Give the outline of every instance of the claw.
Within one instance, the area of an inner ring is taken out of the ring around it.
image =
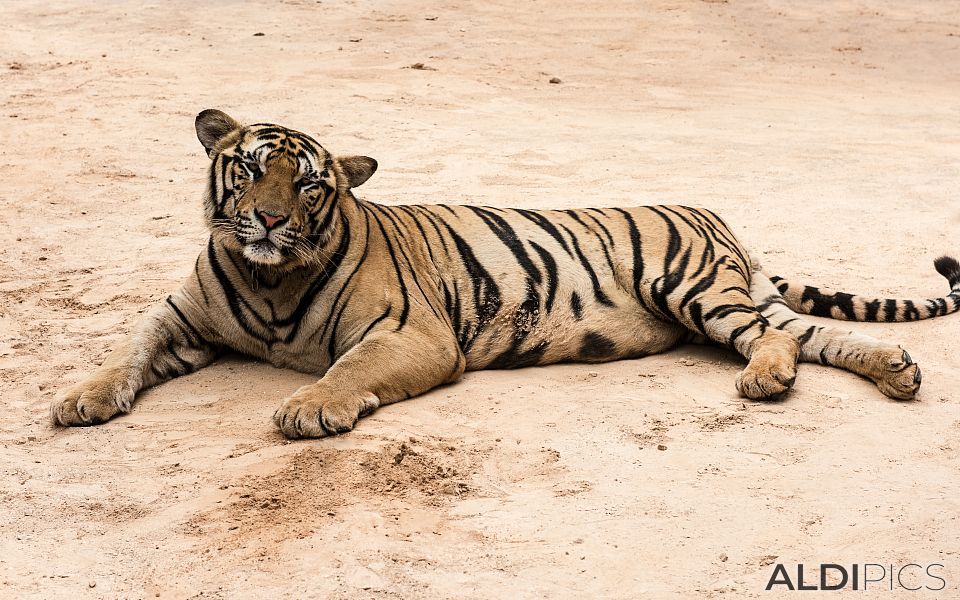
[[[913,360],[909,354],[905,349],[902,354],[902,360],[904,363],[908,365],[913,364]]]

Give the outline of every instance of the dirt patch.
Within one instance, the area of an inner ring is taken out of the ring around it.
[[[453,500],[468,497],[473,491],[471,481],[479,465],[479,452],[447,444],[412,440],[388,445],[375,452],[364,450],[340,450],[321,447],[312,447],[295,453],[283,468],[267,475],[242,477],[236,483],[223,486],[231,495],[222,507],[194,517],[184,524],[183,530],[186,534],[205,536],[215,532],[233,532],[232,536],[280,539],[305,536],[314,532],[313,517],[336,519],[341,508],[364,503],[377,510],[387,510],[401,502],[443,508]]]

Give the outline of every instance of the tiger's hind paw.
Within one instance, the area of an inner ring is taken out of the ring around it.
[[[773,361],[757,361],[751,360],[747,367],[738,376],[736,382],[737,389],[745,397],[756,400],[774,400],[779,398],[793,386],[796,378],[796,365],[787,363],[779,364]]]
[[[775,329],[769,329],[754,342],[754,347],[747,366],[737,377],[736,386],[742,395],[748,398],[758,400],[767,400],[778,399],[792,387],[796,378],[800,344],[795,336]]]
[[[922,381],[922,375],[919,366],[914,362],[908,353],[900,348],[882,350],[876,375],[871,375],[881,392],[891,398],[902,400],[909,400],[913,398],[919,389]]]

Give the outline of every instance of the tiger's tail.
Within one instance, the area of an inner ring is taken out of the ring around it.
[[[780,277],[770,277],[788,305],[794,312],[842,320],[868,322],[902,322],[926,319],[950,314],[960,310],[960,264],[954,257],[942,256],[934,261],[935,269],[948,280],[951,290],[947,295],[929,299],[891,299],[873,298],[828,290],[812,286],[793,284]]]

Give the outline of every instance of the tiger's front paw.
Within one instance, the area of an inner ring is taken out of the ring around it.
[[[100,424],[122,412],[129,412],[135,393],[127,378],[121,374],[108,372],[103,374],[97,374],[82,382],[58,394],[51,405],[51,419],[56,424],[64,426],[86,426]]]
[[[358,419],[373,412],[381,403],[375,394],[362,392],[333,394],[318,385],[309,385],[301,388],[283,402],[272,418],[275,423],[285,436],[291,439],[324,437],[347,432],[353,429]]]

